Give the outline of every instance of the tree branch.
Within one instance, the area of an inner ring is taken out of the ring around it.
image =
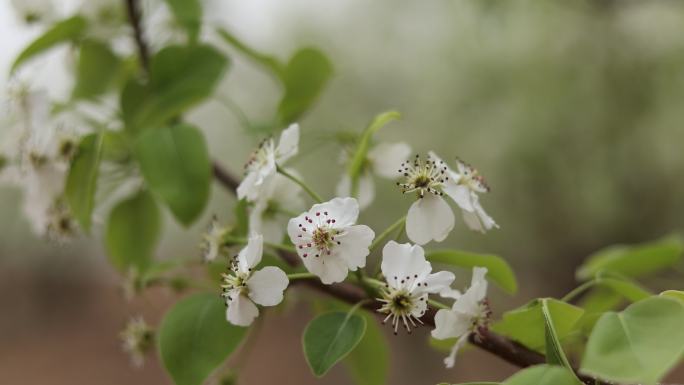
[[[138,0],[124,0],[125,2],[128,18],[134,33],[134,38],[138,52],[139,59],[142,67],[145,73],[149,72],[149,50],[143,35],[141,19],[142,17]]]

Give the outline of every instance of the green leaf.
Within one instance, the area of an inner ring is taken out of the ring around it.
[[[279,62],[276,58],[262,53],[250,47],[228,31],[224,29],[220,28],[217,31],[219,34],[227,43],[250,59],[271,71],[274,75],[280,79],[284,79],[285,66]]]
[[[565,354],[556,330],[549,306],[549,300],[545,298],[541,300],[541,309],[544,321],[546,362],[552,364],[562,366],[572,370],[572,368]]]
[[[161,222],[159,210],[153,198],[149,192],[142,190],[131,197],[118,203],[112,210],[107,221],[105,240],[105,245],[113,265],[123,272],[127,272],[130,267],[134,267],[140,272],[145,271],[152,261],[153,254],[160,238]]]
[[[248,329],[234,326],[228,323],[225,318],[225,306],[219,296],[213,293],[201,293],[186,298],[178,302],[165,316],[160,326],[158,342],[160,356],[164,366],[176,385],[200,385],[206,380],[210,373],[218,367],[238,347]]]
[[[596,324],[589,338],[581,366],[581,372],[613,382],[628,383],[656,384],[680,360],[684,351],[684,306],[680,301],[665,297],[653,297],[636,303],[619,313],[613,312],[605,313]]]
[[[320,377],[326,374],[328,370],[352,351],[361,340],[365,332],[366,326],[366,320],[357,314],[341,312],[331,312],[319,316],[310,322],[304,331],[303,340],[303,348],[307,362],[315,376]]]
[[[209,198],[211,175],[211,168],[206,144],[203,136],[199,130],[190,125],[184,124],[171,127],[166,127],[147,131],[141,134],[135,144],[135,154],[140,166],[143,175],[153,193],[161,198],[169,207],[176,218],[185,225],[189,225],[201,214]]]
[[[351,191],[353,196],[357,196],[358,184],[358,180],[364,168],[373,135],[381,128],[391,121],[400,119],[401,115],[395,111],[389,111],[377,115],[364,131],[357,143],[356,150],[349,163],[347,172],[351,179],[352,183]]]
[[[72,98],[76,99],[80,98],[87,99],[93,98],[100,95],[109,89],[113,82],[119,75],[122,67],[122,63],[118,56],[112,52],[108,45],[101,42],[90,40],[85,40],[80,47],[80,52],[76,69],[76,77],[75,84],[72,94]]]
[[[546,342],[545,325],[546,325],[541,304],[544,299],[536,299],[521,307],[507,312],[503,314],[502,320],[492,326],[492,329],[513,339],[530,348],[541,352],[545,351]],[[578,321],[584,313],[582,309],[558,300],[552,299],[546,299],[547,308],[553,323],[557,339],[561,341],[565,338],[570,335]]]
[[[55,24],[43,34],[26,47],[17,57],[11,67],[11,72],[15,71],[28,60],[41,53],[61,43],[77,40],[83,35],[87,25],[86,20],[80,16],[75,16],[70,18],[60,21]]]
[[[150,67],[150,83],[146,86],[135,80],[130,80],[124,90],[121,101],[124,118],[128,130],[135,133],[147,129],[157,127],[182,113],[211,95],[227,67],[228,61],[224,56],[212,47],[205,45],[193,45],[189,46],[167,46],[152,57]]]
[[[681,301],[684,301],[684,291],[672,290],[667,290],[660,293],[660,296],[668,297],[677,299]]]
[[[505,381],[502,385],[583,385],[574,375],[571,371],[565,368],[557,366],[539,365],[522,370]]]
[[[621,295],[633,303],[647,298],[653,295],[653,294],[635,282],[627,278],[616,275],[609,275],[600,273],[596,280],[597,285],[608,288]]]
[[[576,275],[578,279],[583,280],[589,279],[602,271],[617,273],[631,277],[645,276],[676,264],[680,259],[684,250],[684,242],[679,235],[671,235],[655,241],[639,245],[629,246],[622,245],[612,246],[601,250],[591,255],[583,265],[577,270]]]
[[[367,327],[364,335],[360,342],[346,358],[345,363],[349,369],[354,380],[357,385],[382,385],[387,383],[389,368],[389,358],[390,350],[385,336],[380,328],[375,315],[364,311],[362,315],[365,318]]]
[[[196,41],[201,27],[202,17],[202,10],[200,2],[197,0],[165,0],[167,4],[180,24],[187,30],[188,36],[191,41]]]
[[[522,370],[515,374],[499,385],[583,385],[574,375],[571,371],[563,367],[547,365],[537,365]],[[487,382],[472,382],[459,385],[496,385],[499,383]]]
[[[100,133],[88,134],[83,138],[71,163],[70,169],[66,179],[65,194],[72,213],[84,231],[89,233],[92,217],[92,213],[94,206],[96,188],[102,154],[104,135]]]
[[[439,250],[428,253],[427,258],[431,262],[447,264],[448,265],[468,268],[475,267],[486,267],[488,270],[487,277],[500,287],[507,292],[512,294],[517,291],[517,281],[514,272],[504,259],[496,255],[480,254],[455,250]]]
[[[285,89],[284,94],[278,106],[278,116],[281,123],[286,125],[294,122],[302,116],[316,100],[331,76],[333,71],[332,64],[326,56],[318,50],[311,48],[306,48],[297,51],[287,64],[282,75],[282,79]]]

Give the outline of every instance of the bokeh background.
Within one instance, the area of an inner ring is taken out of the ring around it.
[[[405,0],[287,0],[212,0],[209,25],[223,25],[258,49],[286,59],[297,47],[313,45],[325,52],[335,64],[335,76],[313,110],[300,122],[303,131],[300,155],[291,163],[322,195],[331,196],[342,169],[337,160],[336,131],[360,131],[375,114],[390,109],[401,111],[403,118],[380,132],[381,140],[408,142],[416,152],[436,151],[449,160],[458,155],[476,166],[486,177],[493,191],[481,201],[502,228],[484,235],[471,233],[460,222],[443,246],[502,255],[513,265],[522,288],[514,298],[492,289],[493,306],[497,314],[540,296],[561,296],[574,286],[574,268],[593,250],[615,243],[636,243],[681,230],[684,224],[684,159],[684,1],[587,0],[583,1]],[[131,368],[116,336],[130,315],[142,314],[153,324],[179,295],[157,288],[129,304],[121,294],[120,278],[107,263],[101,245],[101,228],[67,245],[50,244],[32,235],[20,209],[21,193],[4,185],[0,190],[0,375],[4,384],[170,384],[154,356],[140,369]],[[313,294],[301,291],[290,300],[284,312],[268,312],[254,344],[229,362],[238,369],[241,383],[347,384],[351,380],[340,366],[320,381],[312,378],[301,354],[300,335],[311,313],[302,298]],[[471,350],[464,353],[453,370],[442,369],[442,354],[426,347],[427,329],[410,336],[389,336],[392,347],[390,384],[434,384],[442,381],[501,380],[515,369],[486,353]],[[231,70],[216,92],[240,105],[255,127],[271,121],[281,92],[272,78],[236,52]],[[238,173],[260,134],[249,130],[219,102],[208,102],[188,117],[207,133],[211,152],[224,166]],[[212,213],[229,221],[233,198],[216,185],[206,217],[188,230],[179,228],[167,214],[165,238],[158,257],[199,256],[198,241]],[[0,78],[6,84],[9,65],[20,49],[41,31],[20,24],[7,0],[0,3]],[[360,219],[379,232],[405,212],[411,202],[398,192],[391,181],[378,180],[378,197]],[[57,66],[37,68],[35,80],[57,97],[70,83]],[[682,289],[684,285],[675,275],[647,282],[654,289]],[[49,54],[42,62],[65,62],[66,49]],[[684,370],[671,374],[670,382],[684,382]]]

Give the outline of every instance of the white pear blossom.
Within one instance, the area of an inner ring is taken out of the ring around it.
[[[263,237],[259,235],[254,235],[249,238],[247,245],[241,250],[232,263],[228,274],[223,274],[222,296],[225,298],[227,307],[226,315],[227,321],[235,325],[242,326],[249,326],[259,314],[256,304],[263,306],[275,306],[283,300],[283,292],[287,288],[289,281],[286,274],[279,267],[268,266],[256,271],[252,270],[261,261],[263,250]]]
[[[52,0],[11,0],[11,3],[18,16],[27,24],[45,22],[53,20],[56,16],[54,4]]]
[[[451,309],[440,309],[435,316],[435,329],[431,331],[433,337],[440,340],[454,338],[459,338],[452,348],[450,355],[444,360],[446,367],[450,368],[454,366],[456,355],[459,350],[467,341],[470,334],[478,331],[480,327],[485,327],[488,320],[491,315],[487,301],[485,299],[488,285],[485,276],[487,272],[486,268],[478,267],[473,269],[473,275],[471,285],[463,295],[457,292],[455,296],[456,299]]]
[[[373,178],[373,174],[390,179],[396,177],[396,165],[406,159],[411,154],[411,147],[402,141],[397,143],[381,143],[374,147],[368,152],[364,169],[359,177],[357,197],[361,209],[368,207],[373,200],[375,195],[375,190]],[[338,196],[350,196],[352,192],[351,189],[351,178],[346,172],[338,183],[336,191]],[[346,153],[343,153],[343,160],[345,164],[347,160]]]
[[[64,117],[51,121],[49,100],[45,91],[34,91],[21,87],[17,90],[11,90],[11,113],[13,121],[5,141],[7,147],[3,149],[7,159],[5,167],[0,172],[0,181],[22,188],[24,192],[23,209],[35,233],[39,235],[46,235],[53,240],[64,241],[75,234],[75,223],[70,214],[63,196],[64,184],[69,162],[75,152],[77,136],[66,126]]]
[[[455,278],[453,273],[445,271],[433,273],[431,264],[426,260],[423,249],[419,245],[399,244],[394,241],[389,241],[383,249],[383,258],[381,264],[381,270],[387,283],[381,292],[382,298],[378,299],[384,304],[378,311],[387,315],[383,323],[390,319],[396,335],[400,322],[410,334],[411,326],[416,327],[416,322],[421,323],[420,319],[427,309],[428,294],[438,293],[442,295],[451,292],[450,286]]]
[[[346,277],[349,270],[354,271],[365,266],[369,248],[375,235],[372,229],[364,225],[355,225],[359,212],[359,206],[357,200],[353,198],[335,198],[330,201],[315,205],[308,211],[289,221],[287,229],[290,238],[308,271],[318,276],[325,285],[343,281]]]
[[[202,236],[202,242],[200,247],[204,261],[214,261],[218,256],[223,254],[225,250],[225,238],[229,232],[229,228],[221,225],[218,221],[216,217],[213,217],[208,229]]]
[[[265,188],[266,182],[276,174],[277,166],[282,164],[288,159],[297,154],[298,150],[299,134],[299,128],[298,124],[293,124],[286,128],[281,134],[277,147],[272,137],[261,142],[257,149],[251,154],[249,159],[245,166],[246,172],[245,176],[237,189],[237,194],[239,199],[245,198],[251,202],[256,201],[264,188]]]
[[[129,354],[131,358],[131,363],[136,367],[143,367],[145,356],[154,346],[154,331],[148,326],[143,317],[139,316],[130,319],[126,325],[125,329],[120,334],[120,338],[122,342],[122,349]]]
[[[261,194],[255,204],[250,213],[249,220],[250,233],[258,233],[263,235],[264,241],[274,243],[280,243],[284,238],[287,221],[290,217],[285,213],[290,212],[300,212],[304,207],[304,200],[301,194],[301,188],[280,174],[275,174],[270,180],[266,182]],[[288,170],[290,174],[297,175],[296,172]]]
[[[407,235],[414,243],[425,244],[432,240],[439,242],[443,241],[454,227],[455,219],[452,210],[442,197],[445,193],[460,206],[463,212],[464,221],[472,229],[483,232],[494,227],[498,227],[491,217],[486,214],[479,203],[478,193],[488,192],[489,188],[476,170],[459,160],[458,165],[458,172],[451,170],[446,163],[431,151],[424,163],[417,154],[413,161],[406,161],[401,164],[399,171],[404,177],[406,181],[397,183],[402,189],[403,193],[416,193],[418,198],[409,209],[406,222],[406,229]]]

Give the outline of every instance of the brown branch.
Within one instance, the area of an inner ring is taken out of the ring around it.
[[[212,164],[212,168],[215,179],[228,190],[235,194],[236,190],[240,183],[238,179],[231,174],[225,170],[215,161]]]
[[[138,0],[124,0],[130,25],[133,29],[134,34],[134,38],[138,52],[139,59],[142,67],[145,73],[149,72],[149,50],[143,35],[142,25],[141,21],[142,17]]]

